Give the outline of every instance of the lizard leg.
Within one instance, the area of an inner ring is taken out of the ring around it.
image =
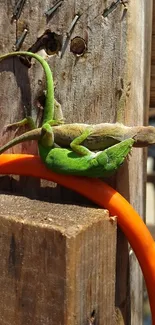
[[[54,119],[58,121],[62,121],[63,124],[64,119],[62,110],[61,105],[57,100],[54,100]]]
[[[85,156],[93,153],[90,150],[80,144],[92,133],[92,129],[91,128],[87,128],[80,136],[76,138],[71,142],[70,146],[72,150],[80,155]]]
[[[9,124],[5,127],[5,131],[6,131],[11,128],[14,127],[18,128],[17,129],[17,130],[22,126],[27,125],[29,126],[31,130],[36,129],[36,126],[32,118],[32,117],[29,116],[20,121],[10,124]]]
[[[64,123],[64,119],[62,110],[61,105],[55,98],[54,101],[54,121],[61,121],[61,123]],[[46,92],[47,93],[45,89],[43,92],[44,96],[46,96]],[[57,125],[55,124],[50,124],[53,125]]]
[[[130,152],[134,143],[134,139],[130,138],[129,138],[104,150],[96,154],[96,155],[95,159],[100,166],[104,168],[105,172],[105,175],[103,176],[107,176],[115,172],[123,163],[125,159]]]
[[[54,119],[48,121],[48,124],[52,126],[61,125],[59,124],[64,124],[63,112],[62,111],[61,105],[58,101],[54,100]]]
[[[54,126],[61,124],[64,124],[63,112],[62,111],[61,105],[55,98],[54,100],[54,115],[53,119],[47,121],[49,125]],[[44,95],[46,95],[46,90],[43,91]]]
[[[44,124],[41,129],[41,136],[39,140],[40,141],[38,141],[41,146],[46,148],[51,147],[51,150],[53,146],[54,148],[54,134],[52,128],[49,124],[48,122]]]
[[[55,126],[59,125],[64,124],[63,120],[49,120],[48,123],[50,126]]]
[[[20,121],[13,123],[9,124],[5,127],[5,131],[13,127],[16,127],[17,129],[16,134],[18,130],[18,129],[23,126],[28,125],[31,131],[32,130],[37,128],[37,127],[34,121],[31,116],[27,116],[27,117],[23,119]],[[62,109],[61,110],[61,106],[55,99],[54,106],[54,117],[56,118],[47,122],[52,126],[62,124],[64,123]]]

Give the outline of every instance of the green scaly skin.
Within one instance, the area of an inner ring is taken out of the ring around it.
[[[40,155],[43,161],[48,168],[55,172],[62,174],[66,174],[71,175],[93,177],[93,178],[102,177],[107,177],[115,173],[117,170],[123,163],[126,157],[130,152],[133,145],[134,141],[133,139],[127,139],[113,146],[108,148],[103,151],[97,153],[91,152],[86,155],[80,157],[77,153],[71,150],[67,149],[56,148],[52,149],[53,150],[43,147],[39,147],[40,151]]]
[[[53,120],[54,112],[54,89],[52,73],[50,68],[47,62],[39,55],[34,53],[23,51],[16,51],[18,52],[13,52],[6,54],[0,56],[0,61],[1,61],[8,58],[18,56],[29,56],[37,60],[42,66],[44,70],[46,79],[46,95],[44,111],[43,120],[43,124],[49,121]]]
[[[16,140],[14,139],[6,145],[8,148],[14,145],[18,141],[18,143],[31,139],[38,140],[38,147],[40,156],[45,165],[50,169],[58,173],[92,177],[104,177],[109,176],[115,172],[122,164],[130,151],[134,143],[134,140],[130,138],[100,152],[94,153],[80,144],[87,139],[92,133],[93,129],[88,127],[83,133],[72,141],[70,145],[71,149],[59,148],[54,148],[54,134],[51,125],[53,125],[54,107],[54,99],[53,80],[50,68],[45,60],[38,55],[33,53],[20,51],[7,54],[0,57],[0,61],[6,58],[18,55],[24,55],[33,57],[41,63],[44,69],[46,76],[47,87],[45,108],[44,109],[43,125],[39,131],[39,136],[35,129],[29,132],[29,136],[24,134]],[[31,128],[34,124],[30,120]],[[20,123],[14,123],[14,125],[19,125]]]

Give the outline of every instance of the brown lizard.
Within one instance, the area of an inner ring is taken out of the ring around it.
[[[135,126],[131,127],[122,125],[124,124],[117,123],[109,124],[111,123],[91,124],[74,123],[72,124],[64,124],[57,126],[52,126],[54,137],[54,141],[56,146],[65,147],[69,147],[71,142],[76,138],[80,136],[87,128],[91,128],[92,132],[83,143],[84,146],[93,151],[103,150],[113,145],[126,139],[132,138],[135,140],[134,145],[136,147],[144,147],[155,144],[155,127],[151,126]],[[31,140],[39,140],[41,136],[42,132],[42,128],[34,128],[34,129],[24,133],[21,135],[13,139],[6,144],[0,148],[0,154],[8,149],[13,146],[19,143]],[[16,125],[16,123],[13,124]]]

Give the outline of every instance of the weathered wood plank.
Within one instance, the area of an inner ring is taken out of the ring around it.
[[[152,7],[152,1],[147,2],[143,1],[136,1],[135,3],[131,2],[129,6],[127,38],[127,51],[126,74],[126,83],[131,84],[129,96],[126,98],[124,114],[124,123],[128,125],[145,125],[147,122],[149,104],[150,88],[150,63],[151,53]],[[143,218],[145,218],[145,214],[146,168],[146,152],[141,149],[132,149],[132,158],[129,156],[128,169],[124,166],[122,170],[118,173],[117,184],[117,188],[131,203]],[[119,286],[119,281],[121,281],[121,273],[124,277],[126,272],[126,283],[130,271],[130,292],[131,324],[139,324],[143,321],[141,320],[142,312],[142,278],[140,269],[133,252],[130,255],[130,266],[127,260],[123,269],[122,268],[122,259],[119,252],[124,242],[123,237],[118,246],[118,257],[117,261],[118,275],[118,295],[117,297],[120,305],[123,305],[123,310],[127,307],[125,303],[125,299],[129,293],[126,285],[123,291],[123,284]],[[126,320],[130,325],[130,317],[127,313],[128,320]],[[126,303],[129,303],[128,299]]]
[[[152,30],[152,43],[151,60],[151,80],[150,97],[150,106],[151,108],[155,106],[155,4],[154,0],[153,1],[153,12],[152,17],[153,15]]]
[[[43,14],[45,10],[51,7],[50,1],[44,2],[40,0],[35,3],[31,1],[25,3],[21,16],[17,24],[11,24],[11,4],[7,5],[5,1],[1,0],[1,8],[7,18],[8,27],[7,38],[5,21],[3,20],[0,41],[3,52],[10,51],[15,41],[16,32],[19,36],[26,23],[30,30],[21,49],[27,49],[35,43],[37,38],[48,28],[52,31],[65,37],[68,29],[73,19],[78,12],[82,14],[75,27],[71,39],[77,36],[86,38],[88,50],[84,56],[77,58],[70,51],[70,41],[62,58],[57,55],[51,56],[47,59],[53,71],[55,83],[55,97],[61,104],[67,122],[114,122],[118,119],[128,125],[143,124],[146,106],[148,108],[149,70],[151,11],[152,0],[146,3],[144,0],[130,1],[127,10],[119,3],[114,11],[104,18],[102,14],[105,8],[110,5],[111,1],[104,2],[100,0],[95,1],[64,0],[61,7],[57,10],[54,16],[47,22]],[[1,98],[0,105],[1,118],[0,123],[0,145],[15,135],[13,131],[3,135],[3,126],[8,123],[13,122],[25,115],[24,105],[28,113],[36,118],[38,114],[37,102],[38,94],[45,88],[43,72],[39,64],[34,62],[29,70],[18,60],[13,59],[0,65]],[[134,206],[143,217],[144,188],[144,163],[142,150],[135,149],[130,157],[129,170],[127,164],[122,168],[115,179],[110,180],[111,184],[117,188]],[[117,287],[116,302],[123,312],[126,324],[130,324],[130,312],[128,276],[128,248],[127,243],[123,235],[119,234],[117,278]],[[132,272],[137,284],[132,280],[131,289],[132,300],[131,304],[132,310],[131,325],[140,324],[142,307],[140,295],[136,296],[136,292],[141,288],[141,281],[137,264],[132,264]],[[55,191],[57,199],[62,200],[66,196],[68,200],[73,202],[77,201],[77,196],[66,190],[65,194],[58,186]],[[39,185],[24,179],[22,183],[22,193],[28,193],[33,187],[33,197],[38,191]],[[24,144],[12,149],[12,152],[36,152],[36,145]],[[39,192],[42,199],[47,195],[51,200],[50,183],[44,182],[44,186],[49,188]],[[122,79],[124,84],[124,93],[120,91]],[[140,191],[137,197],[137,187]],[[52,194],[52,201],[56,198]],[[122,259],[124,267],[122,271]]]
[[[127,114],[129,113],[127,122],[131,125],[136,124],[140,125],[148,123],[148,116],[150,92],[151,45],[152,23],[152,1],[146,2],[140,0],[130,4],[129,21],[129,27],[128,40],[129,44],[128,61],[128,79],[132,78],[131,93],[130,99],[126,110]],[[129,163],[129,192],[130,202],[143,219],[145,219],[146,203],[146,151],[141,149],[133,150],[132,154],[132,158]],[[131,285],[130,289],[131,299],[131,324],[141,324],[142,306],[142,279],[140,269],[133,253],[131,254],[130,265],[130,277]]]
[[[9,324],[16,325],[26,325],[30,324],[37,325],[55,325],[59,324],[68,325],[75,324],[79,325],[84,324],[90,324],[88,320],[94,310],[97,324],[114,325],[115,321],[115,263],[116,241],[116,221],[110,221],[108,212],[107,210],[82,207],[71,205],[49,204],[51,203],[40,202],[21,197],[1,195],[0,202],[0,261],[0,323],[3,325]]]

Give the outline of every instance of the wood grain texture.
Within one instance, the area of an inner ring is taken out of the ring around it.
[[[153,15],[152,30],[152,43],[151,60],[151,80],[150,97],[150,108],[154,108],[155,106],[155,9],[154,0],[153,2],[153,13],[152,17]],[[153,117],[155,114],[154,112]],[[152,111],[151,109],[150,111]]]
[[[5,325],[9,324],[16,325],[26,325],[30,324],[37,325],[54,325],[89,324],[88,320],[95,309],[96,324],[114,325],[115,321],[115,304],[114,300],[115,284],[115,262],[116,240],[116,221],[110,221],[108,212],[107,210],[82,207],[71,205],[52,204],[15,196],[1,195],[0,206],[0,288],[0,324]]]
[[[150,92],[151,44],[152,22],[152,9],[153,1],[146,2],[144,1],[136,1],[136,3],[131,2],[129,7],[130,13],[129,11],[128,38],[128,77],[130,81],[132,79],[130,99],[126,109],[127,117],[127,123],[131,125],[136,124],[140,125],[148,123],[148,116]],[[125,196],[130,198],[130,202],[143,219],[145,219],[146,201],[146,151],[141,149],[133,150],[132,155],[132,159],[129,158],[129,195]],[[131,324],[139,324],[142,313],[142,279],[139,266],[133,253],[132,252],[130,262],[130,278],[131,284],[130,288],[131,300]],[[138,22],[136,21],[138,16]]]
[[[52,31],[66,37],[66,33],[74,17],[78,12],[82,14],[76,25],[71,37],[79,36],[86,39],[88,44],[88,49],[85,55],[79,58],[75,57],[70,51],[70,41],[62,58],[56,55],[47,58],[54,75],[55,85],[55,97],[61,103],[65,118],[67,122],[89,122],[93,123],[106,122],[114,122],[118,120],[128,125],[143,125],[146,119],[149,97],[149,83],[150,71],[149,67],[151,36],[151,19],[152,1],[146,2],[145,0],[129,1],[127,11],[121,3],[106,19],[102,15],[105,8],[110,5],[111,1],[64,0],[62,5],[48,22],[43,14],[46,9],[50,8],[52,4],[49,0],[45,2],[38,0],[36,4],[31,1],[25,3],[20,19],[17,23],[10,23],[12,12],[12,5],[1,0],[1,9],[5,16],[0,22],[2,32],[0,36],[1,52],[5,53],[12,50],[16,37],[27,24],[29,32],[21,49],[26,50],[35,43],[37,38],[48,28]],[[38,95],[45,88],[43,71],[39,64],[33,61],[32,66],[29,70],[17,59],[11,59],[0,64],[0,81],[1,85],[0,106],[1,117],[0,122],[0,146],[14,136],[14,131],[5,134],[3,127],[10,122],[14,122],[24,116],[26,112],[37,119],[38,115],[37,101]],[[119,231],[119,239],[117,247],[117,270],[116,293],[116,304],[122,311],[126,324],[140,324],[142,320],[142,298],[140,297],[142,284],[139,268],[134,258],[129,267],[128,245],[123,235]],[[116,177],[109,180],[110,184],[120,191],[131,203],[140,214],[144,217],[145,188],[144,155],[142,149],[134,149],[127,163],[121,168]],[[33,197],[38,196],[42,199],[46,198],[52,201],[58,200],[64,203],[64,198],[71,202],[81,202],[81,198],[75,194],[54,185],[54,191],[49,182],[41,182],[46,191],[41,190],[38,183],[23,177],[17,190],[24,194]],[[26,152],[37,153],[36,145],[32,143],[19,145],[11,149],[12,152]],[[15,192],[17,188],[17,182],[6,178],[0,187]],[[131,272],[131,289],[129,283],[129,268]],[[123,80],[124,91],[121,90]]]

